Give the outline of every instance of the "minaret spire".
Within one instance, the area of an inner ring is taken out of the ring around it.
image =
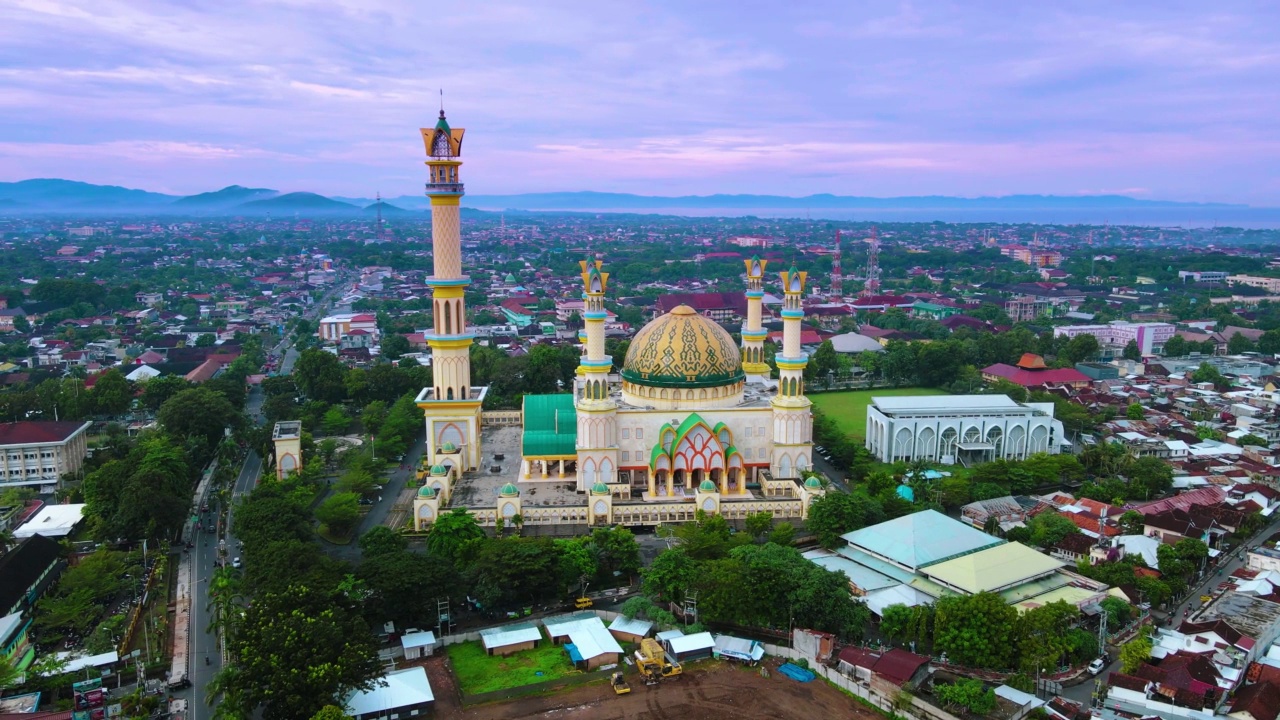
[[[747,317],[741,331],[743,354],[743,371],[749,381],[762,383],[768,380],[770,373],[770,368],[764,360],[763,344],[767,334],[762,325],[762,300],[764,295],[762,284],[767,261],[754,256],[745,261],[747,290],[745,294],[747,299]]]

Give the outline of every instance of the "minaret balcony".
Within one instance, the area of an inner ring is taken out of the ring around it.
[[[431,183],[429,182],[425,184],[426,194],[447,194],[460,195],[464,194],[464,183]]]

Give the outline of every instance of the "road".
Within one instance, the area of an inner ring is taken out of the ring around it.
[[[193,549],[195,588],[192,597],[192,621],[190,635],[190,663],[189,678],[193,686],[174,695],[188,700],[188,717],[192,720],[206,720],[213,712],[206,689],[222,666],[223,656],[219,638],[211,631],[208,592],[210,578],[219,566],[219,542],[214,535],[202,531],[199,541]],[[250,449],[232,488],[231,507],[244,495],[253,490],[262,472],[263,460],[254,449]],[[300,354],[287,336],[270,350],[271,355],[283,353],[280,374],[290,374]],[[262,424],[261,408],[265,398],[259,385],[251,387],[246,399],[245,414],[253,424]],[[239,556],[239,543],[233,535],[232,514],[228,508],[225,534],[226,554],[225,563]],[[336,287],[305,316],[317,317],[328,304]],[[198,505],[206,498],[197,498]]]
[[[1236,570],[1244,566],[1244,547],[1251,543],[1246,543],[1235,549],[1215,567],[1211,566],[1200,583],[1189,592],[1186,598],[1169,612],[1170,623],[1161,627],[1176,627],[1182,622],[1184,610],[1188,615],[1201,605],[1199,597],[1203,594],[1210,594],[1213,589]],[[1074,686],[1062,688],[1060,695],[1089,708],[1092,694],[1100,683],[1106,679],[1111,672],[1119,672],[1120,668],[1118,653],[1110,653],[1111,662],[1096,678]],[[1279,517],[1253,538],[1267,538],[1280,530],[1280,518]]]

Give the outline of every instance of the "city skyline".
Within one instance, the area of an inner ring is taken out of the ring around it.
[[[1123,194],[1141,198],[1280,206],[1280,145],[1274,125],[1280,46],[1265,30],[1280,21],[1280,11],[1262,5],[1210,11],[1194,6],[1084,4],[1066,10],[920,3],[834,4],[779,8],[768,4],[558,4],[478,3],[432,11],[403,2],[283,2],[196,10],[170,3],[48,2],[25,0],[0,11],[1,56],[0,182],[51,176],[186,195],[235,183],[351,196],[419,194],[426,173],[416,127],[433,125],[441,87],[451,121],[472,131],[464,151],[469,184],[485,194],[586,190],[660,195],[751,193],[798,196],[818,193],[872,196],[1052,194]]]

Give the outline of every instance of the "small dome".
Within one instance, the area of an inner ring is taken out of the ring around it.
[[[608,495],[610,491],[606,484],[601,481],[597,481],[591,488],[591,493],[595,495]]]
[[[446,441],[441,447],[441,451],[445,453],[452,453],[457,452],[458,448],[454,443],[450,441]]]
[[[707,480],[703,480],[699,486],[699,490],[703,492],[717,492],[717,486],[709,479],[705,479]]]
[[[509,273],[504,277],[504,282],[508,284],[516,283],[517,281],[516,277],[513,274]]]
[[[440,464],[436,464],[431,467],[430,472],[431,476],[444,476],[448,474],[448,468]]]
[[[820,480],[815,476],[810,476],[805,480],[804,485],[806,488],[813,489],[821,489],[822,485]]]
[[[435,490],[430,486],[423,486],[418,492],[418,496],[425,498],[431,498],[435,496]]]
[[[502,486],[498,493],[502,497],[515,497],[519,495],[519,490],[514,484],[510,482]]]

